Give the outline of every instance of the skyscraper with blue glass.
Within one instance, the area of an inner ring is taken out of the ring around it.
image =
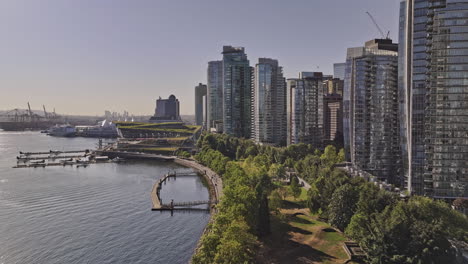
[[[277,60],[265,58],[260,58],[254,70],[253,101],[252,138],[258,143],[274,145],[285,145],[287,136],[286,98],[286,84],[282,69],[279,65]]]
[[[207,130],[210,131],[222,132],[223,114],[223,61],[211,61],[208,63],[207,76]]]
[[[406,0],[401,2],[400,11],[400,42],[399,75],[400,107],[402,124],[401,133],[405,171],[408,188],[412,193],[442,198],[468,197],[468,8],[468,0]]]
[[[347,156],[354,166],[372,174],[382,181],[398,185],[402,185],[401,170],[401,159],[399,137],[398,96],[397,73],[398,59],[397,44],[393,44],[390,39],[376,39],[365,43],[365,47],[352,48],[348,49],[345,75],[343,103],[344,118],[344,142]]]
[[[243,47],[224,46],[223,51],[223,132],[229,135],[237,137],[250,138],[251,134],[252,108],[251,106],[252,90],[252,68],[251,68]]]

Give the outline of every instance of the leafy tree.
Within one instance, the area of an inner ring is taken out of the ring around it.
[[[335,146],[330,145],[325,148],[324,153],[320,156],[320,160],[321,160],[323,166],[327,167],[331,167],[333,165],[337,163],[338,159]]]
[[[337,161],[339,163],[346,161],[345,152],[345,151],[342,147],[342,150],[341,148],[338,154]]]
[[[200,240],[200,247],[192,259],[192,263],[197,264],[213,263],[217,251],[216,250],[218,245],[219,245],[221,237],[220,237],[219,233],[211,232],[207,232]]]
[[[178,151],[177,154],[177,156],[185,158],[190,158],[190,156],[191,156],[189,152],[185,151]]]
[[[283,199],[281,195],[278,190],[276,190],[272,192],[269,200],[269,208],[276,213],[278,213],[283,204]]]
[[[375,185],[367,182],[360,185],[359,200],[357,204],[357,212],[361,214],[366,217],[368,217],[375,213],[379,213],[383,211],[387,206],[391,206],[396,204],[398,198],[396,194],[381,190]]]
[[[253,263],[252,259],[255,254],[254,247],[255,249],[256,240],[255,236],[249,233],[249,228],[245,221],[241,220],[234,220],[228,227],[224,233],[224,235],[219,244],[216,250],[217,252],[214,259],[214,263],[226,264],[239,263]]]
[[[270,165],[270,162],[267,155],[263,154],[262,154],[255,156],[255,157],[253,161],[255,164],[261,167],[263,166],[264,167],[268,170]]]
[[[312,185],[307,194],[307,205],[309,209],[312,213],[319,213],[321,209],[320,198],[320,193],[316,186],[314,185]]]
[[[274,163],[276,164],[274,164],[271,165],[267,175],[273,179],[274,179],[278,180],[284,178],[285,174],[286,176],[286,171],[283,165]]]
[[[381,213],[375,213],[370,216],[359,214],[354,215],[346,231],[349,236],[358,241],[366,251],[372,263],[453,263],[455,257],[449,239],[467,240],[468,226],[468,221],[465,216],[451,209],[442,202],[423,197],[413,196],[408,202],[400,201],[394,205],[387,206]]]
[[[246,157],[251,156],[256,156],[258,154],[257,149],[255,146],[250,146],[246,149],[245,154],[244,156]]]
[[[299,182],[297,178],[293,176],[291,180],[290,189],[290,191],[293,197],[296,199],[300,196],[301,192],[301,187],[299,186]]]
[[[291,158],[289,157],[285,160],[284,165],[289,168],[294,168],[295,164],[295,161]]]
[[[350,221],[356,210],[356,205],[359,199],[359,192],[357,188],[349,184],[345,184],[339,188],[333,193],[331,201],[328,208],[328,215],[330,224],[335,227],[343,231],[348,225]]]

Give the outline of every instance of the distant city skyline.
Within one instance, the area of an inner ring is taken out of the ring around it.
[[[107,110],[121,112],[125,110],[136,115],[151,115],[154,111],[154,100],[160,97],[166,98],[172,93],[180,99],[181,115],[194,114],[193,84],[206,83],[207,61],[219,60],[223,45],[242,46],[252,63],[262,57],[276,58],[281,62],[286,78],[296,78],[299,71],[317,71],[333,74],[333,64],[346,61],[346,48],[360,45],[365,41],[381,36],[365,12],[370,11],[384,30],[390,30],[390,37],[397,43],[399,0],[372,0],[268,1],[264,0],[251,2],[244,0],[234,2],[210,0],[196,1],[134,1],[112,0],[94,1],[90,0],[74,1],[45,0],[40,2],[29,0],[0,1],[0,40],[2,44],[0,71],[0,110],[25,107],[29,101],[34,109],[40,109],[43,105],[62,114],[101,115]]]

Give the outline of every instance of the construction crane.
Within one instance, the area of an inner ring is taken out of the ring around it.
[[[390,30],[389,32],[388,30],[386,37],[384,33],[372,15],[368,12],[365,13],[370,17],[370,18],[380,33],[383,39],[389,39]]]

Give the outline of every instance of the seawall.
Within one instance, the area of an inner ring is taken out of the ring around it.
[[[215,202],[219,202],[220,197],[222,197],[223,193],[222,187],[223,187],[222,179],[215,172],[208,168],[200,164],[193,160],[189,160],[185,159],[175,158],[174,161],[176,163],[183,166],[192,168],[196,170],[207,180],[210,192],[210,199]],[[201,239],[208,231],[207,227],[211,224],[214,218],[212,217],[218,212],[215,207],[211,212],[210,218],[200,238]],[[194,254],[198,251],[201,245],[199,240],[195,249]],[[191,261],[188,262],[191,263]]]

